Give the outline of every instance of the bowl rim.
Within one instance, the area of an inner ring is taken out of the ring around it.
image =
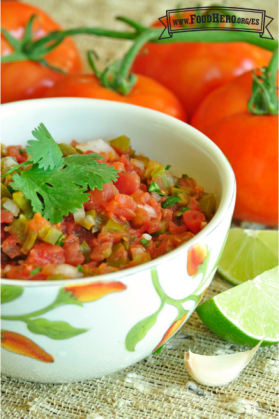
[[[218,208],[210,223],[194,237],[177,248],[166,254],[143,264],[116,272],[96,276],[49,281],[34,280],[34,281],[1,278],[1,284],[8,285],[33,287],[58,286],[69,284],[75,285],[103,281],[117,281],[121,278],[127,277],[152,268],[172,259],[176,258],[177,254],[182,251],[186,251],[195,244],[211,234],[220,224],[223,220],[227,211],[234,203],[236,192],[236,182],[233,170],[225,155],[212,140],[190,125],[182,121],[163,113],[147,108],[130,104],[105,100],[82,98],[50,98],[36,99],[13,102],[1,105],[0,121],[22,112],[40,108],[51,107],[55,104],[66,107],[74,108],[82,106],[89,106],[101,108],[105,108],[109,107],[111,113],[116,108],[123,109],[124,114],[131,113],[142,118],[152,119],[154,117],[157,125],[164,129],[165,125],[184,136],[186,134],[193,142],[193,136],[195,142],[208,153],[208,154],[215,162],[221,173],[223,184],[223,188]]]

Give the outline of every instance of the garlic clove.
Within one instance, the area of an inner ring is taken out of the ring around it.
[[[206,356],[192,353],[191,351],[185,352],[184,357],[184,363],[188,372],[194,380],[204,385],[213,386],[218,386],[227,384],[237,377],[240,373],[248,364],[251,360],[263,341],[262,339],[253,349],[246,351],[227,355],[215,356]]]

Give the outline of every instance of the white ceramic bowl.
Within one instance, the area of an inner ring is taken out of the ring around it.
[[[165,165],[170,164],[172,173],[176,175],[187,173],[209,192],[215,193],[219,208],[208,225],[190,241],[164,256],[137,267],[106,275],[75,280],[43,281],[27,281],[2,279],[2,326],[4,341],[2,352],[2,372],[12,377],[40,382],[56,383],[90,379],[115,372],[139,361],[152,353],[162,339],[168,337],[183,324],[192,313],[202,295],[209,285],[215,272],[219,256],[227,235],[234,207],[236,187],[233,171],[221,151],[205,136],[187,124],[161,113],[140,107],[108,101],[85,99],[62,98],[25,101],[3,105],[1,117],[1,141],[7,145],[25,144],[31,137],[31,131],[43,121],[57,142],[69,142],[73,139],[82,142],[98,138],[108,140],[124,134],[130,137],[133,149]],[[198,253],[202,260],[195,275],[190,267],[190,258]]]

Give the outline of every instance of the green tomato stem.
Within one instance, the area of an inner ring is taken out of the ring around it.
[[[268,66],[261,69],[260,74],[252,73],[253,80],[252,87],[252,95],[248,103],[248,109],[250,113],[258,115],[274,115],[278,114],[278,107],[277,88],[276,83],[277,79],[278,59],[278,49],[276,49],[272,57]]]

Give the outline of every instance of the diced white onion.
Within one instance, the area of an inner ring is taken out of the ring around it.
[[[84,223],[87,224],[91,226],[95,225],[95,223],[94,219],[91,215],[87,215],[84,219]]]
[[[110,145],[103,140],[101,139],[97,139],[85,143],[79,144],[76,145],[76,148],[84,152],[91,151],[95,152],[96,153],[104,152],[108,153],[109,152],[113,152],[114,150]]]
[[[4,164],[3,165],[3,170],[7,169],[13,166],[17,165],[17,163],[16,159],[10,156],[8,156],[3,159]]]
[[[74,215],[74,221],[77,223],[84,219],[85,217],[85,212],[84,208],[80,208],[82,209],[78,209],[76,213],[72,214]]]
[[[170,187],[172,187],[170,188],[174,187],[175,183],[175,181],[173,177],[169,171],[167,169],[166,174]]]
[[[142,236],[144,239],[150,241],[152,238],[152,236],[146,233],[145,232]]]
[[[140,160],[136,159],[131,159],[131,163],[138,167],[143,171],[145,167],[144,162]]]
[[[156,212],[153,207],[150,206],[146,204],[144,205],[138,204],[138,207],[143,209],[147,211],[151,219],[152,218],[157,218],[157,216]]]
[[[7,199],[3,204],[3,207],[8,210],[12,212],[15,217],[17,217],[20,211],[20,209],[11,199]]]
[[[151,192],[151,195],[157,200],[155,201],[161,202],[162,198],[163,197],[156,192]]]
[[[78,270],[77,268],[71,265],[67,264],[59,264],[52,268],[52,275],[63,275],[65,279],[75,278],[80,277],[82,277],[82,275]]]

